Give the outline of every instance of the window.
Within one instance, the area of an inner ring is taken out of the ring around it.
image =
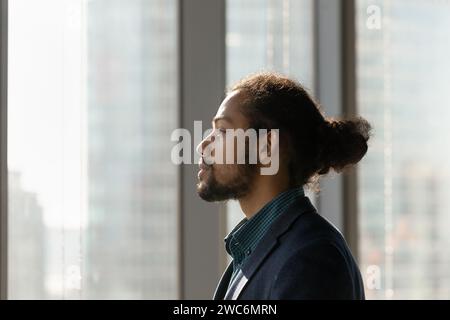
[[[227,0],[226,23],[227,27],[226,38],[226,49],[227,59],[226,72],[228,85],[251,73],[267,70],[276,71],[293,77],[302,83],[308,90],[313,90],[314,78],[313,73],[314,69],[313,10],[313,0],[285,0],[281,1],[275,0],[250,0],[246,1],[232,0]],[[228,218],[227,227],[229,231],[244,217],[237,201],[229,201],[228,206]]]
[[[450,93],[448,89],[450,69],[450,33],[450,4],[446,1],[421,1],[417,0],[379,1],[357,0],[357,50],[358,100],[359,112],[373,124],[375,129],[370,151],[362,161],[359,172],[360,244],[361,271],[366,274],[366,293],[368,298],[383,299],[450,299],[450,269],[449,232],[450,222],[449,207],[450,187],[449,183],[450,161],[448,124],[450,120]],[[367,21],[369,17],[374,18],[381,17],[380,29]]]
[[[9,254],[8,297],[14,299],[136,299],[176,298],[178,294],[177,200],[177,169],[170,161],[170,134],[177,126],[177,9],[175,0],[40,0],[9,0],[8,157],[9,187]]]

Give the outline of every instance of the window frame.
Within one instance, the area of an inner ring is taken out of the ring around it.
[[[8,0],[0,0],[0,86],[0,299],[7,299],[7,223],[8,225],[7,216],[7,137],[7,59],[8,49],[7,45],[8,27]]]
[[[180,74],[179,83],[179,102],[180,127],[192,131],[194,121],[201,121],[209,124],[215,111],[214,106],[218,106],[225,95],[224,89],[226,84],[225,53],[225,0],[191,0],[188,5],[184,0],[179,0],[179,70]],[[180,280],[181,278],[179,299],[212,299],[215,288],[225,267],[223,239],[226,226],[224,214],[224,204],[208,203],[196,196],[195,187],[197,180],[197,165],[180,165],[179,206],[179,218]],[[209,265],[204,265],[201,261],[208,261]],[[201,72],[197,69],[201,66]]]
[[[355,116],[357,112],[356,97],[356,49],[355,0],[341,0],[337,1],[317,0],[315,4],[315,36],[316,64],[315,68],[316,84],[316,96],[328,116],[347,117]],[[343,174],[321,178],[321,191],[318,197],[318,211],[335,225],[343,232],[346,239],[354,256],[358,261],[358,235],[357,166],[350,169]]]

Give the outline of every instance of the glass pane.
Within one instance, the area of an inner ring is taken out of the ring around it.
[[[450,4],[446,1],[400,0],[392,1],[357,0],[358,102],[359,112],[371,122],[375,129],[369,152],[362,162],[359,170],[360,244],[361,271],[365,274],[367,298],[422,299],[450,299],[450,249],[450,238],[448,230],[450,226],[449,204],[450,192],[449,178],[450,170],[450,133],[448,129],[450,118],[450,93],[448,89],[450,69]]]
[[[227,83],[230,85],[246,75],[260,71],[276,71],[292,77],[298,80],[309,90],[313,90],[314,79],[313,74],[314,69],[313,6],[313,0],[227,0],[227,16],[226,20],[227,28],[226,39],[227,61]],[[232,201],[228,203],[228,221],[227,226],[229,231],[244,217],[237,202]]]
[[[175,0],[15,0],[9,2],[9,98],[8,121],[9,219],[9,299],[80,299],[176,298],[178,289],[177,232],[177,168],[170,162],[170,135],[177,125],[177,9]]]
[[[227,61],[227,83],[231,84],[247,74],[265,70],[273,70],[293,77],[300,81],[303,85],[312,90],[314,81],[313,74],[314,69],[313,56],[314,52],[313,39],[313,0],[249,0],[245,1],[233,0],[227,0],[227,28],[226,39]]]

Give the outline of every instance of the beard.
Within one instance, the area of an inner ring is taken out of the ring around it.
[[[207,175],[204,180],[199,182],[197,185],[197,193],[202,199],[209,202],[230,200],[231,199],[235,200],[245,196],[251,191],[251,186],[257,169],[255,165],[247,164],[239,164],[236,171],[226,183],[220,183],[215,176],[215,168],[211,166],[208,169]]]

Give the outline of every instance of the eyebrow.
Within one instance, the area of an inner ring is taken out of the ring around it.
[[[212,122],[214,123],[220,120],[223,120],[228,122],[232,124],[233,122],[231,118],[226,116],[220,116],[218,117],[214,117]]]

